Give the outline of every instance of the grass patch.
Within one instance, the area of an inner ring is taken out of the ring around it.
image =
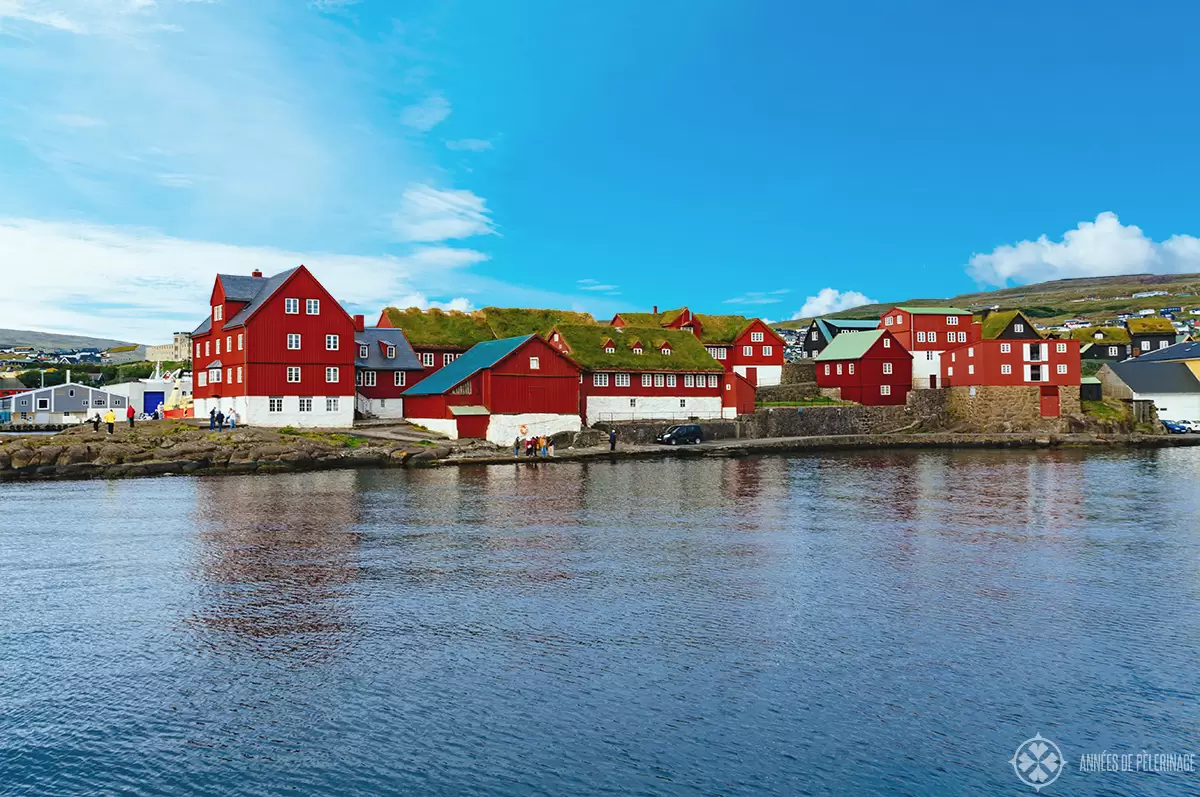
[[[1089,415],[1099,420],[1112,421],[1121,421],[1127,419],[1129,412],[1128,407],[1122,402],[1114,400],[1089,400],[1081,402],[1081,408],[1084,414]]]
[[[785,401],[768,401],[756,402],[756,407],[762,408],[783,407],[833,406],[840,406],[852,404],[852,402],[832,399],[824,396],[811,397],[813,398]]]
[[[278,430],[279,435],[298,436],[335,446],[350,448],[358,448],[366,444],[370,441],[366,438],[343,433],[299,430],[291,426],[285,426]]]

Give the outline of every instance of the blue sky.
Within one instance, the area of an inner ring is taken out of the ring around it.
[[[0,298],[0,326],[86,332],[153,342],[199,320],[215,271],[274,271],[303,261],[347,304],[373,317],[386,304],[561,306],[603,314],[657,305],[785,318],[875,300],[950,295],[982,287],[1092,274],[1200,271],[1195,133],[1200,112],[1190,96],[1199,63],[1189,36],[1200,14],[1185,5],[1012,3],[985,9],[962,3],[580,2],[308,2],[273,0],[0,0],[0,267],[11,290]]]

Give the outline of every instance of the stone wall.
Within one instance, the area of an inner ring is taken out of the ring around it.
[[[592,428],[600,430],[606,435],[614,427],[617,431],[619,443],[651,444],[655,442],[655,437],[669,427],[681,423],[695,423],[701,427],[705,440],[730,439],[746,436],[739,433],[739,420],[665,421],[661,421],[603,422],[594,424]]]
[[[813,359],[794,362],[785,363],[782,369],[781,380],[781,385],[816,383],[816,364]]]
[[[844,406],[819,406],[799,408],[772,408],[759,410],[751,416],[742,416],[739,420],[742,425],[742,436],[752,438],[865,434],[881,434],[897,431],[912,424],[915,420],[910,409],[904,406],[870,406],[848,405]]]
[[[775,386],[759,387],[756,394],[756,402],[797,401],[820,395],[820,389],[815,382],[804,382],[802,383],[788,383]]]
[[[1053,433],[1067,431],[1069,416],[1078,416],[1081,411],[1078,388],[1074,387],[1059,388],[1060,417],[1042,417],[1040,413],[1040,386],[981,386],[974,388],[963,386],[942,389],[938,391],[913,391],[918,392],[942,392],[946,394],[946,414],[949,427],[959,431],[996,432],[1031,431]]]

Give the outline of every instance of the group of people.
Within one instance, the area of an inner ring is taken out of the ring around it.
[[[554,457],[554,441],[552,437],[542,436],[519,437],[515,438],[513,447],[514,457],[520,457],[522,446],[526,457]]]
[[[235,409],[231,408],[225,413],[214,407],[210,411],[210,430],[223,431],[227,421],[231,431],[236,430],[240,417]]]
[[[113,409],[109,408],[102,418],[98,411],[90,420],[94,431],[98,433],[101,422],[105,423],[108,435],[114,434],[117,416]],[[126,409],[126,416],[129,427],[134,428],[136,414],[133,405],[129,404]]]

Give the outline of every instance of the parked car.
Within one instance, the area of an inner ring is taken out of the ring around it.
[[[1181,421],[1180,423],[1186,428],[1188,432],[1195,433],[1200,433],[1200,420],[1192,420],[1188,421]]]
[[[1173,434],[1183,434],[1188,432],[1189,430],[1184,424],[1173,421],[1165,420],[1160,421],[1168,433]]]
[[[656,437],[656,442],[673,445],[684,443],[699,443],[703,438],[701,427],[696,424],[686,424],[684,425],[674,425],[668,428]]]

